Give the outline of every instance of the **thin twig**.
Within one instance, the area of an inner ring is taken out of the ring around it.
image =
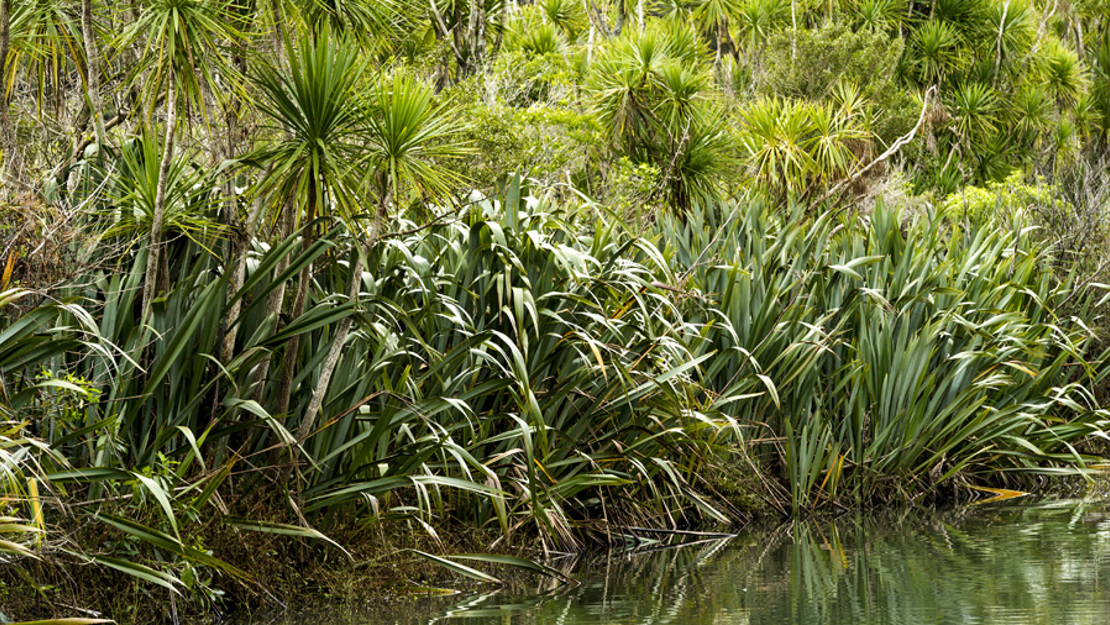
[[[811,204],[808,209],[812,210],[841,191],[845,187],[856,182],[874,167],[890,158],[899,151],[905,145],[912,141],[924,123],[928,113],[930,98],[936,94],[937,89],[935,85],[929,87],[924,94],[922,109],[917,122],[909,132],[896,140],[885,152],[858,171],[840,182]]]

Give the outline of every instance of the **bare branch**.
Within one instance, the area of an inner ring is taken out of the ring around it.
[[[916,124],[907,134],[900,137],[882,154],[857,172],[842,180],[810,205],[811,210],[841,191],[847,186],[856,182],[877,165],[887,160],[900,151],[902,147],[911,142],[924,124],[927,114],[931,97],[936,95],[937,89],[935,85],[929,87],[924,94],[922,109]]]

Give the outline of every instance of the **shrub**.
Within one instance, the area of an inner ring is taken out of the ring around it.
[[[902,41],[879,31],[862,30],[854,32],[844,24],[834,22],[816,29],[781,30],[768,40],[757,80],[757,91],[764,95],[819,100],[830,97],[834,86],[840,82],[848,82],[862,87],[864,96],[882,106],[890,92],[896,91],[894,70],[902,53]]]

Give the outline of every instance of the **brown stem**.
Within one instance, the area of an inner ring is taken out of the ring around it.
[[[299,428],[297,440],[302,442],[306,440],[313,428],[345,343],[353,323],[354,311],[341,320],[324,362],[310,403]],[[357,303],[362,284],[363,252],[375,243],[381,235],[383,221],[392,195],[390,188],[387,186],[381,197],[376,213],[373,227],[365,249],[358,249],[358,242],[354,250],[356,257],[352,272],[348,296],[352,305]]]
[[[464,62],[464,55],[461,48],[455,40],[450,31],[447,29],[446,24],[439,10],[436,0],[429,0],[433,18],[433,22],[436,27],[440,37],[448,42],[456,59],[456,63],[461,67]]]
[[[86,59],[87,91],[90,108],[98,145],[104,146],[106,142],[106,132],[103,119],[103,111],[100,94],[100,58],[95,39],[95,33],[92,21],[92,0],[82,0],[82,14],[81,19]]]
[[[295,335],[289,339],[283,361],[283,369],[276,414],[287,414],[290,406],[299,349],[300,335]],[[308,263],[300,272],[292,309],[290,319],[296,320],[304,313],[311,276],[312,263]],[[304,220],[309,223],[315,218],[318,198],[318,181],[313,178],[309,183],[308,210]],[[303,232],[303,249],[307,250],[314,241],[313,226],[309,225]]]
[[[1004,32],[1004,27],[1010,2],[1007,0],[1004,5],[1002,14],[998,30],[996,44],[995,67],[995,75],[993,83],[994,88],[997,88],[998,83],[1001,73],[1002,45],[1002,40]]]
[[[262,394],[267,383],[272,354],[268,353],[257,366],[251,381],[252,395],[256,401],[262,401]],[[266,319],[275,318],[279,315],[283,307],[286,288],[283,281],[270,294],[268,298],[265,315]],[[278,240],[283,240],[291,234],[295,226],[295,214],[292,201],[287,199],[283,208],[282,219]],[[278,262],[274,270],[274,277],[278,276],[285,272],[290,262],[288,255],[284,255]]]
[[[234,190],[234,177],[228,173],[223,186],[226,221],[233,234],[228,241],[228,265],[234,268],[230,277],[227,297],[234,298],[226,318],[232,325],[225,328],[220,354],[221,362],[229,362],[233,356],[237,327],[233,324],[239,315],[242,299],[234,297],[242,287],[245,277],[247,251],[256,231],[264,200],[258,197],[253,204],[245,225],[239,222],[238,200]],[[233,93],[225,111],[226,141],[222,158],[227,162],[235,158],[238,144],[239,123],[242,101],[237,93]],[[231,60],[232,64],[241,75],[245,75],[247,70],[247,41],[236,40]]]
[[[339,325],[324,362],[312,397],[298,431],[297,441],[305,441],[312,431],[316,419],[321,408],[344,345],[351,329],[355,313],[352,312],[343,318]],[[349,302],[357,303],[359,293],[361,289],[363,268],[364,263],[362,251],[358,249],[356,244],[355,254],[356,259],[352,269],[349,291]]]
[[[156,288],[162,248],[162,233],[164,222],[169,171],[173,157],[177,108],[174,70],[171,64],[167,77],[168,83],[166,101],[165,135],[159,171],[151,230],[151,237],[143,290],[142,317],[144,321],[148,320]]]
[[[881,155],[856,172],[833,187],[810,205],[811,209],[837,194],[846,186],[854,183],[874,167],[890,158],[914,138],[924,124],[928,111],[930,98],[936,94],[936,86],[929,86],[924,95],[922,109],[916,124],[907,134],[899,138]]]

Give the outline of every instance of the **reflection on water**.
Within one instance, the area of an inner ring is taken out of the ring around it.
[[[330,621],[314,619],[332,625],[464,622],[476,624],[738,624],[870,624],[911,625],[966,624],[1077,625],[1110,623],[1110,505],[1070,501],[988,505],[941,513],[918,511],[793,524],[765,532],[747,532],[735,538],[646,553],[636,551],[578,563],[576,573],[582,584],[528,593],[504,591],[475,596],[420,600],[404,607],[401,614],[340,615]]]

